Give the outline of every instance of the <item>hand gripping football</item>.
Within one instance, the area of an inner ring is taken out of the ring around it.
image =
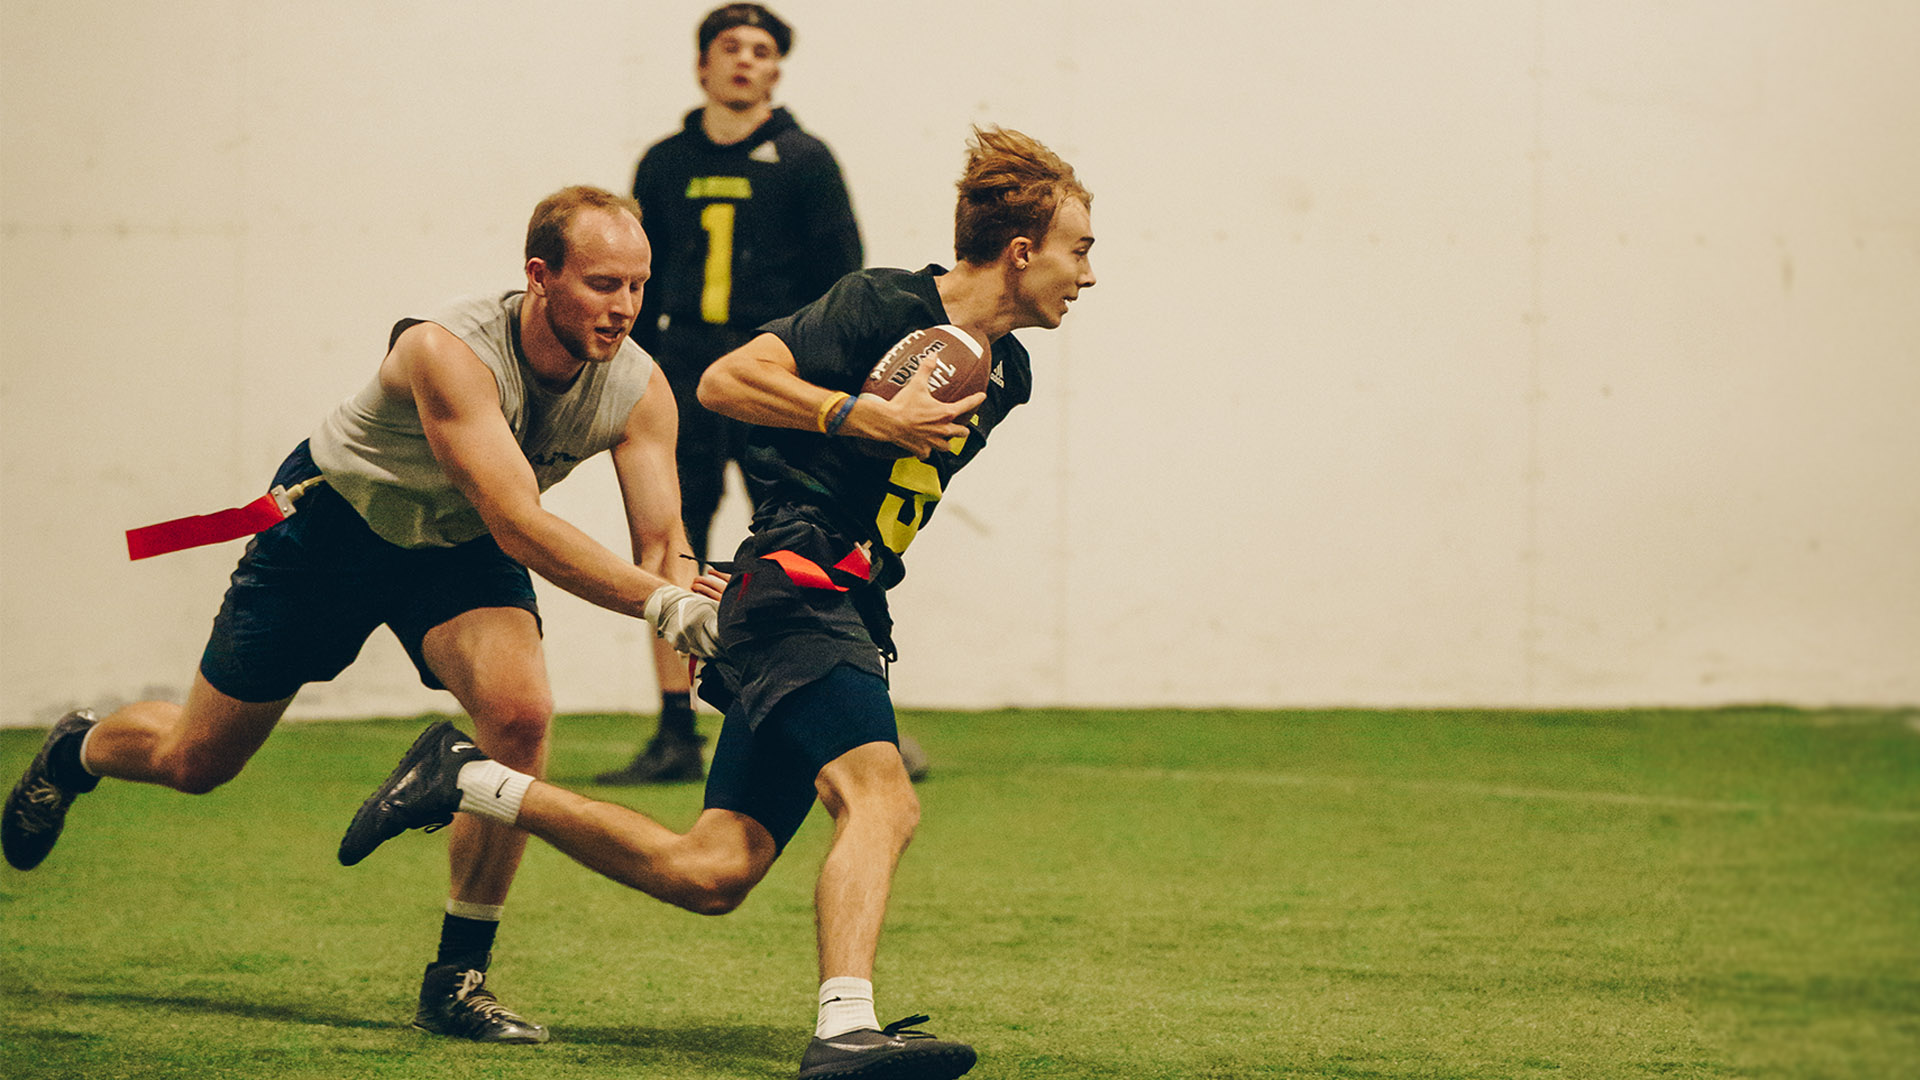
[[[945,324],[911,332],[889,349],[874,366],[862,386],[862,392],[892,400],[923,367],[927,370],[926,386],[936,400],[951,403],[988,389],[993,357],[971,334],[955,325]],[[868,455],[885,458],[905,457],[906,451],[891,443],[860,439],[855,444]]]
[[[927,387],[935,399],[950,403],[987,389],[991,366],[991,355],[965,330],[950,324],[913,331],[889,349],[874,366],[861,390],[891,400],[922,366],[928,367]]]

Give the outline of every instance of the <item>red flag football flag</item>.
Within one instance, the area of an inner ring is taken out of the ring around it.
[[[258,533],[283,521],[295,512],[294,502],[318,477],[295,486],[291,491],[277,485],[266,495],[242,507],[180,518],[126,531],[126,537],[130,560],[137,560],[184,549],[212,544]]]

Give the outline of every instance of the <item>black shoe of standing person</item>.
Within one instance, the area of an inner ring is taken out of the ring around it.
[[[697,734],[685,735],[662,729],[653,736],[642,751],[623,768],[597,775],[594,783],[606,786],[627,786],[700,781],[706,775],[702,749],[707,739]]]
[[[390,838],[415,827],[432,832],[450,823],[461,802],[458,780],[460,769],[469,762],[486,760],[486,755],[463,733],[446,720],[426,728],[385,781],[360,806],[341,841],[338,856],[342,865],[353,866]]]
[[[428,966],[423,977],[419,1004],[413,1027],[432,1033],[482,1042],[521,1044],[545,1043],[550,1036],[547,1029],[501,1005],[485,984],[486,974],[483,962],[478,965],[467,963],[434,964]]]
[[[930,1034],[909,1029],[930,1019],[926,1015],[917,1015],[894,1022],[879,1030],[860,1029],[826,1039],[812,1038],[803,1058],[796,1080],[951,1080],[968,1072],[976,1062],[975,1050],[966,1044],[941,1040]]]
[[[926,779],[931,770],[930,760],[924,748],[911,736],[901,733],[898,737],[898,747],[911,782],[918,783]]]
[[[96,788],[99,779],[88,775],[79,766],[76,752],[66,777],[56,777],[55,755],[57,746],[70,737],[79,739],[98,722],[91,712],[79,709],[62,717],[53,727],[36,756],[11,791],[0,814],[0,844],[7,862],[18,870],[30,870],[38,866],[50,852],[61,833],[69,806],[78,795]]]

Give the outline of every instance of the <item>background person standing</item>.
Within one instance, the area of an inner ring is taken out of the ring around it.
[[[709,364],[752,338],[763,323],[789,314],[823,294],[834,281],[863,265],[862,243],[838,163],[825,143],[802,130],[790,112],[771,103],[794,33],[784,21],[760,4],[728,4],[709,13],[698,27],[696,76],[707,101],[686,115],[682,129],[649,147],[638,164],[633,188],[654,253],[654,270],[633,335],[666,373],[679,407],[678,467],[686,532],[694,555],[707,559],[709,529],[722,497],[727,463],[741,460],[748,426],[700,407],[694,390]],[[704,774],[686,661],[657,639],[654,660],[663,698],[657,732],[629,764],[595,778],[601,784],[636,784],[699,780]]]

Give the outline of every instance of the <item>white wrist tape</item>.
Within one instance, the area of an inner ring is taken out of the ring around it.
[[[678,651],[709,659],[718,652],[717,622],[717,602],[674,585],[662,585],[648,597],[643,614],[659,635]]]

